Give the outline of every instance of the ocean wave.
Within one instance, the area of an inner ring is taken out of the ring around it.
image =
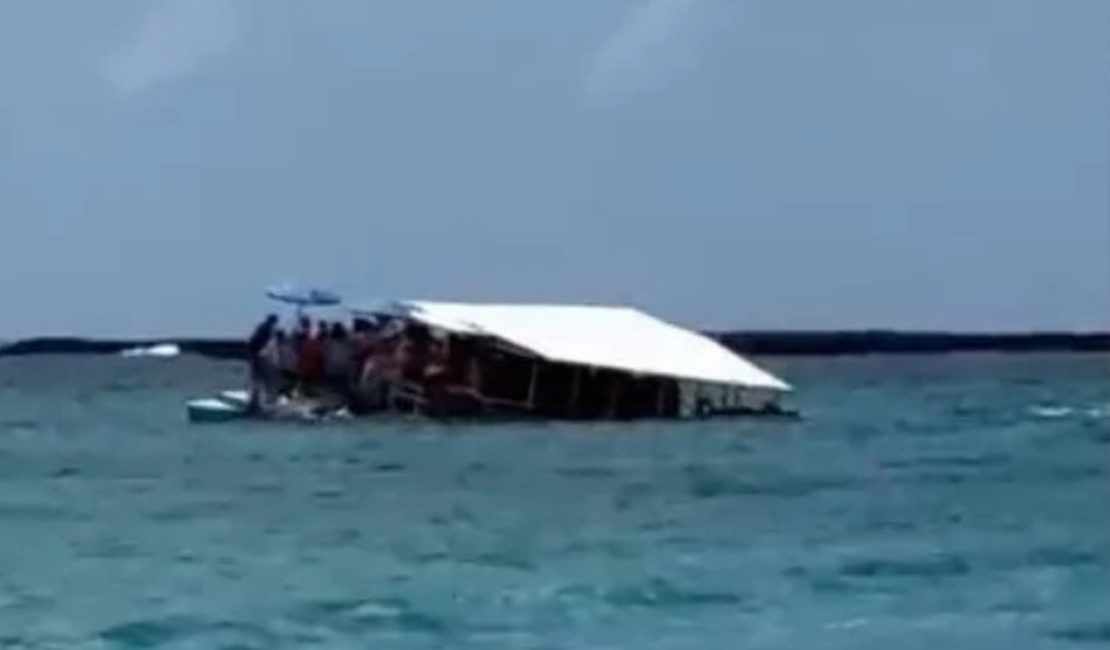
[[[880,465],[883,469],[900,470],[914,470],[923,468],[934,469],[974,469],[1003,466],[1012,461],[1010,457],[1002,453],[967,454],[953,454],[927,455],[911,458],[882,461]]]
[[[1053,630],[1048,636],[1071,643],[1096,645],[1103,648],[1110,640],[1110,620],[1092,623],[1078,624]]]
[[[967,560],[958,555],[944,553],[933,555],[926,555],[903,558],[870,558],[847,560],[836,570],[839,575],[850,578],[878,578],[889,577],[896,578],[929,579],[964,576],[971,572],[971,565]]]
[[[1087,418],[1097,420],[1110,418],[1110,404],[1079,406],[1056,405],[1052,404],[1040,404],[1029,407],[1028,414],[1040,419],[1052,420],[1074,418]]]
[[[795,498],[810,496],[819,492],[830,491],[853,490],[862,485],[860,480],[852,477],[831,475],[827,476],[742,477],[705,467],[693,466],[685,470],[690,493],[697,498],[711,498],[738,495]]]
[[[931,583],[941,580],[964,579],[973,572],[971,563],[964,557],[949,553],[938,553],[904,557],[858,557],[845,559],[831,565],[821,566],[792,565],[783,570],[783,575],[792,580],[800,581],[816,594],[852,594],[857,595],[868,592],[897,592],[912,588],[912,584]]]
[[[383,598],[379,599],[344,599],[315,601],[304,605],[291,616],[292,620],[299,623],[345,633],[364,633],[390,630],[439,636],[447,634],[453,628],[447,621],[429,612],[420,609],[404,598]]]
[[[745,604],[745,599],[739,594],[733,592],[702,589],[682,588],[663,578],[655,577],[638,584],[599,587],[595,585],[573,585],[560,588],[556,593],[556,598],[562,600],[585,600],[603,603],[620,608],[651,608],[670,609],[688,607],[710,607],[714,606],[737,607]]]
[[[188,641],[190,646],[229,648],[268,648],[280,641],[275,635],[260,627],[249,623],[213,620],[191,616],[171,616],[162,618],[141,619],[110,626],[99,633],[96,638],[113,648],[142,650],[170,645]]]

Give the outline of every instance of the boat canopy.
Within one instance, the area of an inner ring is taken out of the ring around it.
[[[630,307],[525,304],[486,304],[405,300],[392,302],[384,309],[381,303],[350,307],[355,314],[372,315],[388,314],[410,319],[454,334],[491,337],[530,352],[548,361],[701,382],[785,392],[791,389],[789,385],[707,336],[669,323]]]
[[[341,305],[342,300],[339,295],[329,290],[317,287],[299,285],[292,283],[283,283],[267,287],[266,292],[267,297],[273,300],[295,305],[299,307],[322,307]]]

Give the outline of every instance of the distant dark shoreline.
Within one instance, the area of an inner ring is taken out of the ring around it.
[[[1054,332],[1018,333],[968,333],[869,331],[803,331],[795,332],[754,331],[750,332],[712,332],[708,334],[739,353],[760,356],[839,356],[881,354],[937,354],[969,352],[1021,353],[1050,352],[1110,352],[1110,333],[1076,333]],[[95,354],[114,355],[130,349],[169,343],[177,344],[182,352],[211,358],[236,360],[245,358],[245,343],[231,339],[170,338],[146,340],[89,339],[72,337],[45,337],[28,339],[0,346],[0,357],[54,354],[85,355]]]

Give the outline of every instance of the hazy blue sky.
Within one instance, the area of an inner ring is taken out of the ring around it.
[[[667,317],[702,326],[1000,328],[1107,326],[1110,318],[1110,4],[1104,0],[468,0],[11,0],[0,5],[0,336],[73,332],[97,334],[238,333],[265,309],[261,287],[282,279],[318,281],[350,294],[498,300],[631,301]]]

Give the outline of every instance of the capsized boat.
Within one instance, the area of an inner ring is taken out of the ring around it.
[[[587,305],[511,304],[395,300],[346,306],[354,318],[390,323],[379,331],[401,332],[405,338],[419,331],[441,342],[445,356],[466,365],[464,385],[439,386],[435,391],[418,382],[389,386],[385,403],[371,412],[415,413],[432,417],[464,416],[473,419],[514,417],[577,420],[657,418],[680,419],[725,416],[797,416],[779,402],[793,387],[710,337],[660,319],[632,307]],[[251,417],[316,420],[350,416],[346,411],[299,400],[283,400],[252,412],[246,391],[225,391],[216,397],[188,402],[189,419],[195,422],[222,422]],[[322,302],[311,295],[297,305]]]
[[[558,419],[700,418],[718,416],[755,415],[795,417],[797,413],[782,406],[780,399],[793,390],[789,384],[710,337],[626,306],[470,303],[408,300],[350,306],[355,316],[395,320],[424,327],[451,347],[453,343],[477,342],[495,355],[504,373],[519,380],[479,387],[475,396],[484,408],[479,411]]]

